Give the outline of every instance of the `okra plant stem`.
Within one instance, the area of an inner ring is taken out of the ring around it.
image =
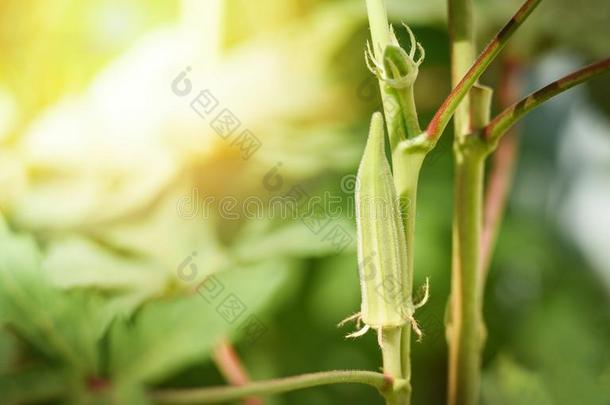
[[[519,133],[514,129],[499,142],[497,150],[493,153],[491,167],[487,176],[485,188],[481,242],[480,275],[481,282],[479,285],[480,293],[485,290],[486,280],[497,241],[498,235],[502,225],[510,191],[513,181],[519,153]],[[521,61],[513,56],[508,56],[503,59],[497,92],[499,104],[503,109],[509,106],[518,98],[522,86],[521,79]]]
[[[412,296],[413,284],[414,255],[415,225],[417,191],[419,175],[422,164],[425,157],[425,151],[404,151],[399,149],[393,154],[394,170],[394,177],[396,189],[401,202],[403,218],[403,222],[405,230],[407,247],[407,261],[408,267],[404,282],[407,292],[406,296]],[[411,341],[411,326],[408,324],[403,327],[402,340],[402,375],[405,380],[410,382],[411,372],[410,353]]]
[[[472,0],[449,0],[448,5],[449,32],[450,40],[451,64],[451,79],[452,87],[456,88],[472,64],[475,58],[474,27],[473,7]],[[470,112],[468,95],[465,95],[463,99],[459,104],[454,115],[454,131],[457,136],[464,136],[469,133],[469,118]]]
[[[383,366],[384,374],[391,376],[402,375],[401,352],[401,330],[400,326],[395,328],[386,328],[379,332],[383,334],[381,338],[382,344]],[[390,391],[385,395],[386,403],[388,405],[403,405],[407,403],[411,388],[409,383],[407,382],[404,388],[394,391]]]
[[[374,56],[380,60],[381,60],[384,48],[388,45],[390,38],[389,23],[385,4],[383,0],[366,0],[367,11],[372,39],[372,47],[374,52]]]
[[[207,404],[231,401],[250,396],[276,394],[301,389],[331,384],[350,383],[365,384],[376,388],[384,395],[391,390],[402,386],[402,382],[394,380],[383,374],[369,371],[349,370],[347,371],[333,371],[305,374],[297,376],[250,383],[239,387],[229,386],[189,389],[164,390],[151,393],[151,398],[155,403],[164,404]]]
[[[484,167],[484,161],[486,154],[486,147],[477,135],[469,135],[464,143],[457,141],[455,148],[455,175],[454,200],[452,277],[449,322],[447,329],[449,348],[448,405],[474,405],[478,403],[480,380],[481,353],[483,348],[485,331],[482,316],[482,298],[479,293],[480,240],[482,223]],[[470,146],[474,143],[480,143],[476,146]]]
[[[452,249],[452,270],[449,324],[447,326],[447,334],[449,347],[448,405],[473,405],[477,403],[480,383],[480,372],[482,316],[477,296],[478,288],[477,280],[479,259],[482,210],[482,197],[484,158],[470,148],[471,143],[466,140],[470,132],[470,100],[466,92],[455,110],[454,121],[454,168],[455,174]],[[452,87],[456,90],[475,58],[473,5],[471,0],[448,0]]]

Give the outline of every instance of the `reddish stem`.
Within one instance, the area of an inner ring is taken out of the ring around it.
[[[236,386],[242,386],[249,383],[250,379],[237,353],[230,343],[224,339],[216,348],[214,352],[214,360],[221,373],[230,384]],[[242,400],[245,405],[262,405],[263,403],[261,399],[249,397]]]
[[[500,227],[503,219],[509,192],[512,185],[514,172],[516,166],[519,141],[517,132],[514,128],[500,143],[498,149],[493,155],[493,161],[486,188],[481,245],[480,288],[483,290]],[[520,69],[520,63],[517,59],[505,58],[503,66],[498,94],[500,104],[503,108],[508,106],[517,99],[521,84],[519,79]]]
[[[528,113],[549,99],[573,87],[600,75],[610,71],[610,58],[608,58],[585,67],[558,80],[533,93],[507,108],[495,117],[485,129],[483,135],[487,139],[492,143],[496,141],[510,128],[519,120]]]

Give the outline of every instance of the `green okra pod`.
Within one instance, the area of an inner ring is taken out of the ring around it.
[[[383,116],[377,112],[372,117],[368,139],[358,171],[355,198],[358,241],[358,253],[359,271],[362,299],[360,312],[345,321],[356,319],[363,322],[365,326],[358,331],[347,336],[352,337],[360,336],[372,328],[379,331],[385,328],[395,328],[411,322],[417,334],[421,334],[413,317],[415,309],[422,305],[427,298],[427,287],[423,301],[415,306],[412,301],[411,292],[406,284],[409,274],[406,239],[404,230],[399,198],[396,191],[389,163],[385,151],[385,138]]]
[[[406,322],[404,308],[408,298],[403,283],[406,279],[407,265],[407,255],[406,242],[397,194],[395,190],[389,163],[386,158],[383,119],[381,113],[375,113],[372,118],[369,136],[358,172],[358,187],[356,191],[356,211],[358,234],[358,249],[359,267],[362,298],[361,316],[364,323],[370,327],[377,328],[401,326]]]

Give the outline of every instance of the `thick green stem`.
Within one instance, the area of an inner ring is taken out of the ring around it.
[[[383,362],[383,369],[385,375],[395,378],[402,375],[401,352],[401,340],[402,328],[397,327],[393,328],[385,328],[379,331],[381,335]],[[404,405],[409,404],[410,386],[407,382],[401,389],[394,391],[388,391],[385,395],[387,405]]]
[[[447,333],[449,349],[448,405],[473,405],[478,404],[482,340],[480,331],[482,323],[481,308],[478,301],[478,271],[482,214],[482,202],[484,153],[476,153],[470,134],[471,130],[471,106],[466,88],[462,82],[475,58],[473,0],[449,0],[449,29],[451,45],[451,77],[454,90],[452,94],[463,87],[462,101],[457,104],[459,98],[455,99],[454,134],[455,170],[455,185],[452,246],[452,273],[449,323]],[[469,87],[477,83],[474,77]]]
[[[474,27],[474,21],[472,0],[449,0],[448,5],[449,31],[450,39],[451,63],[451,79],[452,87],[456,88],[471,66],[475,58]],[[469,133],[470,127],[469,118],[470,114],[469,99],[467,93],[455,111],[454,122],[455,132],[456,136],[463,136]]]
[[[411,394],[412,390],[411,379],[411,358],[410,354],[411,348],[411,324],[406,324],[401,329],[400,353],[399,351],[402,369],[402,378],[405,382],[406,392],[402,399],[402,405],[411,405]]]
[[[401,203],[401,210],[406,237],[408,259],[407,257],[408,268],[404,277],[405,283],[404,285],[410,297],[413,285],[414,251],[415,227],[416,204],[418,181],[421,168],[426,152],[424,151],[406,151],[399,148],[393,153],[394,181],[397,193]]]
[[[161,404],[206,404],[230,401],[254,395],[261,396],[275,394],[323,385],[346,383],[353,383],[369,385],[378,389],[382,394],[386,395],[394,389],[400,389],[404,385],[402,381],[397,381],[383,374],[369,371],[332,371],[307,374],[279,379],[251,383],[237,387],[228,386],[192,389],[168,390],[157,391],[151,394],[152,401]]]
[[[388,44],[390,40],[389,22],[388,21],[386,8],[383,0],[366,0],[367,11],[371,34],[373,51],[375,56],[378,60],[382,60],[383,51]]]
[[[401,211],[403,215],[403,223],[406,235],[407,253],[407,260],[408,266],[403,277],[405,292],[405,296],[412,297],[413,285],[415,222],[417,190],[419,174],[425,155],[426,151],[417,151],[411,152],[402,150],[398,148],[393,155],[395,185],[401,204]],[[402,361],[402,376],[409,384],[411,379],[411,364],[410,360],[411,342],[411,325],[408,324],[402,327],[402,349],[401,353]]]
[[[447,333],[449,344],[449,376],[448,405],[474,405],[478,403],[480,382],[481,353],[484,343],[484,326],[482,316],[482,301],[479,291],[480,240],[482,223],[482,201],[484,174],[484,161],[487,149],[478,136],[470,135],[464,143],[458,143],[455,148],[455,184],[453,237],[452,282],[449,321]]]

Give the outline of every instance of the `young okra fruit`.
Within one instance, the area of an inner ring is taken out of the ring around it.
[[[406,240],[400,206],[391,171],[385,152],[385,137],[383,116],[376,112],[372,117],[369,135],[357,176],[358,186],[355,193],[358,242],[359,273],[362,299],[361,304],[361,311],[344,321],[355,320],[365,323],[363,327],[347,337],[359,337],[372,328],[381,335],[384,328],[400,327],[410,321],[417,334],[422,335],[413,316],[416,308],[424,304],[427,299],[427,289],[424,297],[418,305],[413,304],[411,294],[404,282],[409,275]]]

